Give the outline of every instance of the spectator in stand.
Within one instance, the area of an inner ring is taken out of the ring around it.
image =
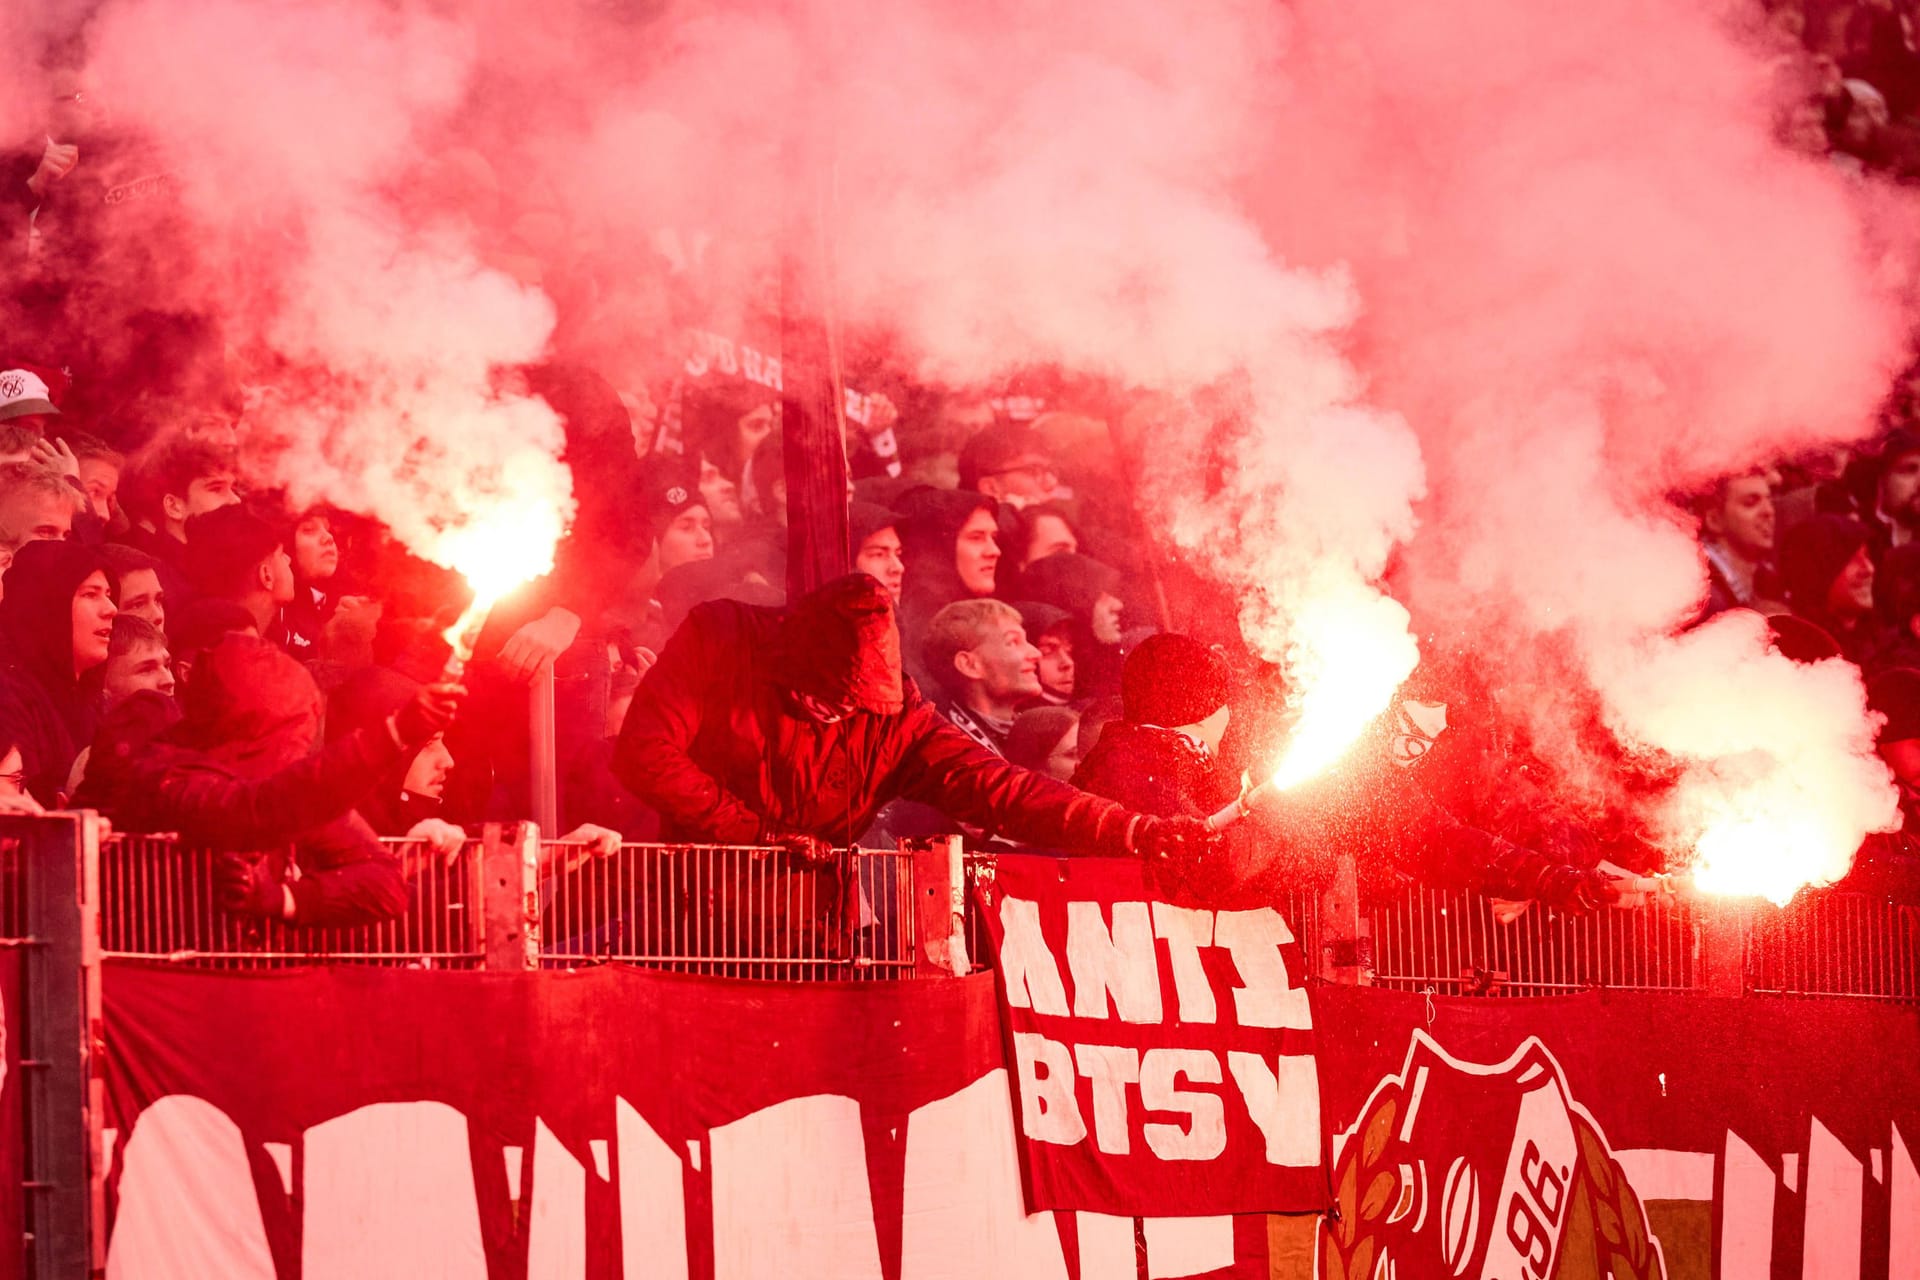
[[[1890,548],[1904,545],[1913,540],[1920,529],[1920,432],[1900,426],[1887,434],[1874,466],[1871,509],[1862,513],[1868,522],[1870,542],[1876,562]]]
[[[625,784],[662,814],[666,839],[730,843],[783,843],[806,864],[825,861],[830,845],[850,845],[885,801],[901,794],[933,805],[951,816],[1046,847],[1158,854],[1208,839],[1197,823],[1159,823],[1009,765],[945,720],[902,679],[891,598],[871,577],[851,573],[804,597],[788,613],[719,601],[696,608],[644,679],[623,729],[613,766]]]
[[[929,691],[938,709],[961,731],[992,753],[1002,756],[1019,706],[1042,692],[1037,673],[1040,653],[1027,639],[1020,612],[998,600],[984,599],[955,602],[944,607],[931,618],[922,642],[922,662],[938,684]]]
[[[122,610],[114,619],[102,687],[102,715],[109,713],[132,694],[150,689],[170,697],[175,693],[176,683],[165,636],[147,621]]]
[[[294,521],[290,541],[294,595],[282,611],[289,651],[302,658],[316,652],[323,638],[327,624],[340,604],[340,596],[333,588],[340,564],[340,550],[332,528],[333,513],[325,508],[313,508]]]
[[[1118,691],[1123,658],[1121,580],[1118,572],[1104,563],[1076,553],[1062,553],[1034,562],[1010,589],[1020,599],[1048,605],[1066,612],[1071,619],[1073,661],[1076,673],[1075,696],[1084,699]]]
[[[162,565],[161,579],[168,598],[179,605],[192,595],[187,584],[186,529],[189,519],[241,501],[237,486],[237,463],[231,450],[177,436],[157,441],[135,460],[122,478],[121,503],[131,523],[128,531],[116,539],[149,554]]]
[[[853,567],[872,576],[888,589],[897,606],[901,598],[905,579],[903,545],[898,530],[899,518],[894,511],[872,503],[856,501],[851,504],[849,546],[854,549]]]
[[[977,432],[961,449],[959,459],[960,488],[985,495],[998,503],[1018,509],[1047,501],[1058,486],[1054,463],[1043,439],[1029,427],[1021,424],[996,424]]]
[[[1080,551],[1080,539],[1064,503],[1050,501],[1021,509],[1009,523],[1010,553],[1022,572],[1036,561],[1060,553],[1074,553]]]
[[[100,548],[102,559],[119,584],[118,604],[121,614],[141,619],[163,633],[166,629],[166,595],[161,583],[161,565],[152,556],[124,544],[108,543]]]
[[[1798,617],[1827,631],[1850,661],[1860,662],[1873,651],[1880,638],[1874,619],[1874,565],[1868,550],[1868,532],[1857,520],[1840,516],[1817,516],[1789,530],[1781,546],[1780,565],[1789,603]]]
[[[107,660],[104,666],[98,715],[103,719],[135,693],[151,689],[171,699],[177,686],[164,636],[149,623],[123,611],[114,618]],[[65,791],[69,797],[77,793],[84,779],[91,752],[90,742],[80,750],[68,775]]]
[[[1014,606],[1020,613],[1027,635],[1040,654],[1037,672],[1041,693],[1022,708],[1041,705],[1062,706],[1074,700],[1076,693],[1076,669],[1074,656],[1073,619],[1067,612],[1051,605],[1020,601]]]
[[[0,606],[0,721],[22,746],[29,790],[45,807],[61,807],[69,772],[79,751],[91,739],[97,720],[102,671],[108,655],[116,609],[112,599],[116,586],[97,549],[60,541],[35,541],[20,549],[5,576],[5,591]]]
[[[400,867],[354,807],[376,782],[445,728],[462,694],[455,685],[424,688],[396,713],[314,752],[322,715],[322,699],[307,670],[270,643],[231,633],[200,658],[178,710],[155,691],[129,697],[101,726],[84,795],[126,831],[177,831],[186,843],[225,851],[215,872],[219,902],[226,910],[301,925],[346,925],[390,918],[404,911],[407,899]]]
[[[190,583],[198,597],[227,601],[240,605],[254,621],[257,635],[283,645],[286,631],[281,619],[282,610],[293,600],[295,587],[292,563],[281,535],[270,525],[241,506],[225,506],[190,518],[186,523],[186,539],[191,548]]]
[[[26,775],[21,747],[17,741],[0,737],[0,779],[0,813],[13,814],[38,814],[44,812],[44,808],[25,788]]]
[[[68,538],[80,503],[79,494],[57,473],[32,462],[10,462],[0,465],[0,553],[16,552],[29,541],[60,541]]]
[[[1751,607],[1766,613],[1780,595],[1773,564],[1776,527],[1773,494],[1779,477],[1771,471],[1759,470],[1722,479],[1703,497],[1699,508],[1703,549],[1709,570],[1709,592],[1705,616],[1736,607]]]
[[[925,685],[932,675],[921,664],[921,643],[933,614],[954,601],[992,596],[1000,554],[993,501],[981,495],[923,488],[901,494],[898,505],[905,571],[900,609],[900,625],[908,656],[908,674]]]
[[[1076,785],[1147,812],[1207,817],[1232,800],[1240,785],[1237,778],[1221,776],[1217,766],[1221,740],[1229,723],[1234,685],[1232,672],[1221,657],[1189,636],[1163,633],[1144,640],[1126,660],[1122,683],[1123,719],[1107,726],[1075,775]]]
[[[27,369],[14,368],[0,371],[0,420],[38,436],[44,436],[48,423],[59,415],[59,409],[55,406],[49,386],[37,372]]]
[[[119,513],[116,501],[120,477],[125,465],[125,457],[92,434],[74,432],[69,439],[76,470],[76,478],[93,516],[109,527]]]
[[[1005,755],[1010,762],[1063,782],[1070,781],[1077,770],[1081,759],[1079,747],[1079,714],[1070,708],[1059,706],[1041,706],[1022,711],[1016,716],[1007,740]]]
[[[652,458],[646,470],[647,486],[643,493],[655,541],[654,578],[691,561],[711,558],[715,553],[712,517],[699,488],[699,468],[689,459],[669,455]]]

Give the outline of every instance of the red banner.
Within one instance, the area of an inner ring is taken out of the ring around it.
[[[983,914],[996,950],[1029,1207],[1135,1215],[1318,1211],[1329,1203],[1304,956],[1287,922],[1272,908],[1219,912],[1161,902],[1147,887],[1140,861],[1007,856],[979,889]]]
[[[1201,1217],[1025,1213],[993,978],[849,984],[755,984],[606,969],[518,976],[363,968],[224,974],[110,962],[105,975],[112,1274],[124,1280],[331,1280],[378,1275],[445,1280],[746,1280],[931,1280],[983,1275],[1062,1280],[1199,1279],[1577,1280],[1636,1277],[1833,1280],[1920,1274],[1920,1021],[1910,1009],[1867,1002],[1598,993],[1545,1000],[1428,998],[1370,989],[1313,987],[1311,995],[1336,1215]],[[0,1098],[19,1097],[11,1062]]]

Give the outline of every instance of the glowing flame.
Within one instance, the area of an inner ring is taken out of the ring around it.
[[[1783,906],[1804,888],[1826,884],[1844,874],[1859,843],[1858,829],[1791,794],[1744,789],[1715,806],[1723,811],[1709,821],[1695,841],[1691,872],[1694,885],[1700,892],[1733,896],[1759,896]]]
[[[1370,590],[1315,601],[1296,616],[1288,658],[1289,674],[1297,691],[1298,716],[1286,749],[1271,781],[1272,788],[1284,791],[1321,774],[1340,760],[1390,703],[1394,693],[1418,663],[1418,650],[1408,630],[1408,614],[1397,602]]]
[[[552,570],[555,550],[564,528],[561,510],[528,494],[498,503],[462,525],[444,531],[431,557],[461,573],[475,593],[474,599],[458,621],[443,634],[453,648],[456,662],[462,665],[471,658],[473,644],[492,606],[511,591]]]

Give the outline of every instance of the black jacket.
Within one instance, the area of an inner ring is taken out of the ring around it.
[[[47,807],[61,807],[68,774],[81,747],[90,741],[97,721],[100,667],[77,677],[73,669],[72,604],[79,587],[95,572],[106,573],[110,589],[117,594],[117,585],[95,548],[67,542],[37,541],[22,546],[4,577],[4,595],[0,606],[0,735],[15,738],[21,748],[29,792]]]

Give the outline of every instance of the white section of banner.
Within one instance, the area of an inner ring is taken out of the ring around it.
[[[711,1132],[715,1280],[882,1280],[859,1103],[841,1095],[811,1095],[770,1106]]]
[[[236,1124],[218,1108],[198,1097],[171,1095],[158,1100],[142,1112],[123,1150],[119,1210],[108,1252],[107,1280],[273,1280],[275,1273],[244,1138]]]

